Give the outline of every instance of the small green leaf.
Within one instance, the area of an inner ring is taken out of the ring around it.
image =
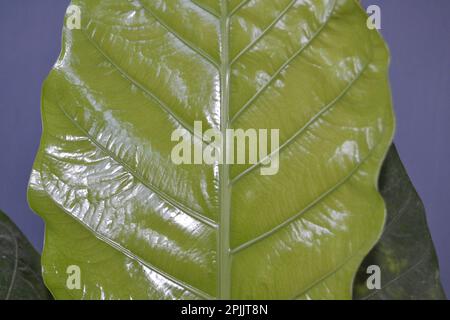
[[[0,210],[0,299],[5,300],[46,300],[52,298],[45,286],[42,279],[41,270],[40,256],[26,238],[10,219]]]
[[[379,183],[381,192],[385,200],[388,212],[386,226],[380,241],[365,259],[356,277],[354,288],[354,298],[359,299],[389,299],[393,300],[402,299],[446,299],[445,295],[440,282],[438,262],[432,240],[427,225],[424,206],[409,178],[396,149],[392,146],[382,169]],[[381,270],[381,290],[369,290],[366,283],[369,276],[366,271],[370,265],[378,265]]]

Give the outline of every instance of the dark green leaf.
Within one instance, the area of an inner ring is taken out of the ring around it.
[[[40,256],[17,227],[14,224],[4,213],[0,211],[0,299],[5,300],[41,300],[52,299],[44,284],[41,275],[41,269]]]
[[[360,299],[446,299],[440,282],[438,262],[427,224],[424,206],[409,178],[396,150],[395,146],[392,146],[382,169],[380,179],[380,190],[385,200],[388,212],[386,226],[380,241],[364,261],[356,277],[354,289],[354,298]],[[368,290],[366,283],[368,278],[367,269],[371,265],[378,265],[381,270],[381,290]]]

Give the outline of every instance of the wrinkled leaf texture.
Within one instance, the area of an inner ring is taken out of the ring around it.
[[[41,269],[40,256],[22,233],[12,221],[0,210],[0,300],[47,300],[52,298],[43,281],[41,273]]]
[[[161,1],[139,0],[76,0],[82,14],[81,30],[64,28],[63,52],[43,87],[42,108],[44,132],[30,182],[29,203],[46,221],[46,243],[43,255],[44,279],[56,298],[84,299],[351,299],[353,278],[363,258],[379,238],[385,221],[385,205],[377,189],[378,173],[393,136],[394,124],[387,73],[389,57],[385,44],[377,32],[366,27],[366,15],[356,0],[268,1],[229,0]],[[175,165],[169,156],[175,144],[169,140],[173,131],[182,128],[190,135],[195,120],[203,122],[203,129],[215,128],[223,132],[229,128],[280,129],[280,171],[274,176],[261,176],[258,165]],[[80,265],[82,276],[82,290],[68,290],[65,285],[68,265]]]
[[[400,159],[396,147],[392,146],[383,165],[379,183],[380,191],[386,203],[387,209],[387,222],[381,238],[379,242],[364,260],[356,276],[354,287],[354,299],[407,300],[445,300],[446,298],[440,281],[438,261],[426,220],[425,209]],[[367,268],[373,265],[380,266],[381,276],[381,288],[377,290],[368,290],[367,283],[368,276]]]

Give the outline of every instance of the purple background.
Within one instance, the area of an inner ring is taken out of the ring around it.
[[[395,108],[398,120],[396,142],[403,160],[415,185],[424,201],[432,234],[440,260],[442,279],[448,295],[450,296],[450,124],[450,18],[450,0],[364,0],[363,5],[376,4],[382,8],[382,32],[390,47],[392,55],[391,79]],[[60,47],[60,36],[64,13],[69,0],[0,0],[0,152],[0,207],[9,214],[37,248],[41,250],[43,238],[43,222],[29,209],[26,199],[26,191],[28,179],[41,134],[40,105],[40,94],[41,84],[59,55]]]

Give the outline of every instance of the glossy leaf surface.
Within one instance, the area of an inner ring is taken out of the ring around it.
[[[32,207],[46,220],[46,244],[43,256],[45,280],[57,298],[112,299],[227,299],[351,299],[352,281],[359,264],[381,234],[385,216],[384,203],[377,189],[378,172],[392,138],[394,125],[387,77],[388,53],[378,33],[366,27],[366,15],[355,0],[271,1],[221,0],[171,1],[73,0],[82,13],[81,30],[64,28],[63,52],[44,85],[42,103],[44,133],[30,184],[29,197]],[[280,172],[271,176],[260,175],[259,165],[176,165],[171,161],[172,131],[182,128],[191,135],[194,121],[201,121],[204,129],[280,129]],[[81,268],[82,290],[69,290],[65,287],[68,265],[77,265]]]
[[[389,152],[382,169],[380,179],[380,191],[386,203],[387,209],[387,223],[380,241],[365,259],[362,264],[355,280],[354,295],[356,299],[410,300],[427,299],[446,299],[440,280],[438,263],[432,240],[427,225],[425,211],[423,204],[412,184],[394,146],[392,146]],[[377,290],[368,290],[366,283],[368,277],[367,268],[373,265],[380,266],[381,276],[381,288]]]
[[[13,222],[0,210],[0,300],[47,300],[52,298],[44,284],[41,274],[40,256]]]

